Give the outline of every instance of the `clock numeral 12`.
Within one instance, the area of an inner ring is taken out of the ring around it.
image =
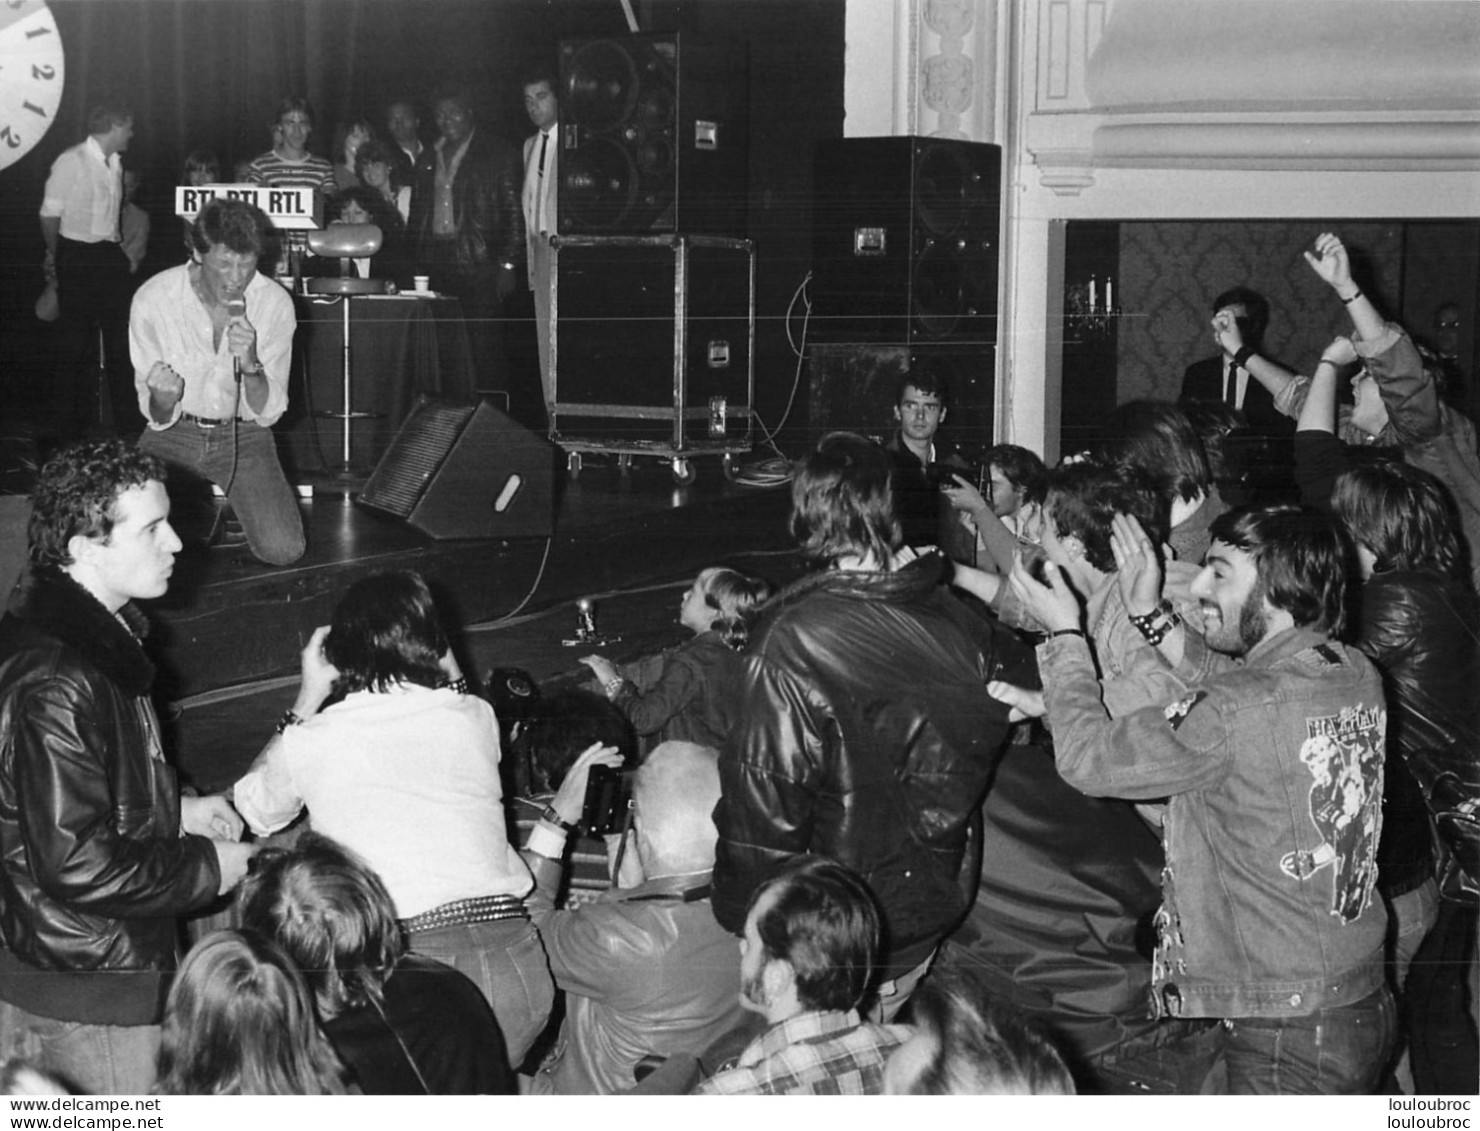
[[[39,81],[43,80],[48,81],[54,79],[56,74],[55,69],[52,65],[45,65],[33,64],[31,68],[32,78]]]
[[[21,142],[20,138],[16,136],[9,125],[0,130],[0,140],[3,140],[7,146],[12,149],[20,147]]]

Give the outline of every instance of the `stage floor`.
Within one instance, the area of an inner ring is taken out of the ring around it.
[[[149,607],[155,634],[150,647],[161,663],[158,696],[165,705],[167,739],[182,770],[204,791],[226,787],[247,767],[296,693],[300,649],[352,582],[375,571],[409,568],[423,572],[436,593],[465,669],[475,678],[495,667],[521,667],[542,683],[584,678],[578,657],[596,649],[561,645],[576,630],[575,600],[587,596],[597,603],[598,628],[621,641],[599,651],[621,661],[682,642],[687,632],[676,624],[680,595],[702,567],[728,563],[783,585],[801,572],[786,527],[790,491],[729,482],[714,461],[700,461],[695,483],[676,486],[665,463],[639,461],[626,473],[588,461],[579,476],[559,475],[552,537],[436,542],[403,522],[368,510],[344,497],[321,493],[302,506],[308,541],[306,557],[290,568],[274,569],[256,564],[244,546],[189,548],[180,555],[169,595]]]

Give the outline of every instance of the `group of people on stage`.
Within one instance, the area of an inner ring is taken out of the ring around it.
[[[277,464],[269,430],[286,409],[294,314],[291,299],[269,279],[281,244],[267,219],[227,200],[211,204],[186,230],[186,262],[140,282],[140,209],[127,201],[121,157],[135,132],[132,112],[118,104],[92,110],[86,140],[63,153],[52,166],[40,212],[46,247],[44,274],[57,290],[65,341],[52,403],[62,437],[85,436],[105,412],[118,433],[143,416],[147,446],[173,466],[210,480],[228,496],[253,554],[267,565],[290,564],[304,552],[303,532],[292,492]],[[231,180],[271,186],[301,185],[326,194],[326,223],[376,224],[383,236],[380,251],[354,269],[403,289],[424,274],[435,291],[460,298],[476,376],[482,387],[507,385],[509,369],[503,340],[504,304],[516,294],[522,272],[533,295],[543,404],[554,397],[548,362],[550,237],[556,234],[557,93],[552,75],[533,72],[522,87],[534,133],[520,150],[479,126],[474,97],[463,87],[440,90],[431,103],[438,137],[424,145],[415,103],[399,98],[385,108],[385,140],[367,118],[354,119],[337,129],[332,160],[313,153],[314,111],[303,98],[284,98],[273,121],[271,149],[237,168]],[[223,165],[210,151],[194,151],[184,163],[182,184],[222,183]],[[296,274],[340,274],[340,262],[306,259],[299,248],[288,254]],[[103,405],[92,397],[99,369],[109,374]],[[538,417],[538,406],[519,406],[526,420]]]
[[[372,575],[345,593],[303,649],[298,697],[225,795],[182,792],[163,754],[136,603],[164,595],[180,548],[165,467],[184,467],[224,485],[256,553],[285,563],[302,553],[302,529],[267,432],[286,402],[290,295],[258,271],[267,219],[241,202],[216,201],[191,226],[192,258],[139,287],[128,326],[138,408],[148,426],[136,445],[113,439],[63,449],[39,472],[29,532],[31,584],[0,623],[0,1054],[93,1092],[736,1093],[1473,1091],[1480,902],[1480,461],[1474,425],[1442,397],[1443,366],[1387,320],[1354,277],[1343,242],[1324,232],[1304,254],[1351,318],[1308,377],[1269,361],[1242,292],[1216,309],[1219,399],[1129,403],[1085,455],[1048,470],[1030,451],[1000,445],[975,474],[938,434],[950,391],[926,367],[903,377],[892,442],[833,432],[793,465],[789,523],[808,576],[775,594],[758,578],[706,569],[684,593],[675,651],[638,665],[583,659],[597,679],[586,704],[523,717],[472,692],[425,582],[414,573]],[[407,214],[433,271],[496,303],[514,284],[517,266],[495,212],[544,236],[555,93],[546,80],[526,87],[531,120],[521,193],[514,157],[485,150],[469,104],[453,95],[437,100],[439,141],[409,155],[415,170]],[[132,120],[114,113],[58,164],[43,222],[66,304],[70,279],[111,270],[116,158]],[[1230,508],[1215,469],[1228,414],[1291,418],[1294,476]],[[176,969],[178,920],[231,899],[229,927],[198,939]],[[599,895],[568,899],[583,831],[609,863]],[[303,162],[311,117],[285,110],[282,142],[256,174]],[[329,184],[373,141],[363,123],[322,163]]]

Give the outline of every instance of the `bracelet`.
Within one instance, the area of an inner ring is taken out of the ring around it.
[[[609,700],[614,700],[621,690],[626,681],[622,676],[616,674],[603,685],[603,690]]]
[[[1235,352],[1232,359],[1235,365],[1241,368],[1247,368],[1248,361],[1255,355],[1255,351],[1249,346],[1245,345]]]
[[[469,693],[469,685],[466,677],[462,676],[455,679],[446,679],[438,686],[452,690],[458,694],[465,695]]]
[[[286,711],[278,722],[275,727],[275,734],[281,735],[291,726],[302,725],[306,720],[297,714],[294,710],[290,708]]]
[[[1363,292],[1359,289],[1349,297],[1340,299],[1344,304],[1348,305],[1360,298],[1363,297]]]
[[[1079,628],[1067,628],[1048,632],[1045,638],[1050,640],[1056,638],[1064,636],[1074,636],[1085,640],[1085,634],[1083,630]]]
[[[1182,623],[1182,619],[1168,601],[1163,599],[1152,612],[1144,615],[1128,615],[1129,621],[1150,645],[1157,646],[1178,625]]]
[[[546,806],[540,816],[540,820],[544,821],[560,829],[568,835],[575,832],[579,828],[577,824],[565,821],[552,804]]]
[[[1133,626],[1143,633],[1152,627],[1153,623],[1161,617],[1173,615],[1173,609],[1169,601],[1163,598],[1151,612],[1141,615],[1127,614],[1128,619]]]

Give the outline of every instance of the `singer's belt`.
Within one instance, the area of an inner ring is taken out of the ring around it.
[[[399,920],[400,926],[408,933],[461,925],[515,919],[528,919],[529,915],[521,898],[509,894],[471,898],[447,903],[408,919]]]
[[[201,428],[210,429],[227,426],[242,421],[229,418],[213,418],[197,416],[193,414],[181,412],[180,421],[194,424]]]

